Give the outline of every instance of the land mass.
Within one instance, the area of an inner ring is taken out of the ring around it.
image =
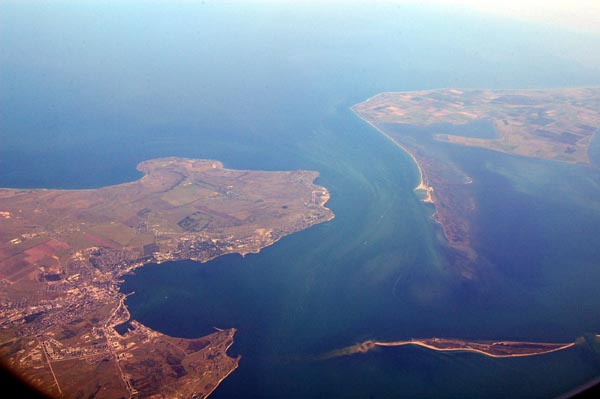
[[[428,338],[424,339],[413,339],[402,341],[385,342],[369,340],[361,343],[327,353],[319,359],[324,360],[342,356],[347,356],[359,353],[365,353],[378,347],[394,347],[410,345],[414,345],[437,351],[458,352],[472,352],[481,354],[486,356],[498,358],[531,356],[545,354],[573,347],[577,343],[553,343],[531,342],[503,341],[468,341],[457,339],[433,338]]]
[[[443,154],[434,144],[447,143],[455,145],[480,147],[509,154],[573,163],[589,164],[588,148],[600,124],[600,88],[576,88],[572,89],[533,90],[469,90],[449,89],[408,92],[391,92],[379,94],[353,107],[355,113],[404,150],[413,158],[419,170],[420,180],[416,188],[423,200],[435,206],[434,218],[441,226],[449,246],[454,249],[462,276],[473,279],[475,272],[472,267],[477,254],[472,245],[472,229],[467,216],[477,210],[477,203],[469,187],[473,180],[458,165]],[[488,122],[493,130],[493,138],[453,134],[453,127],[470,124],[475,122]],[[431,129],[411,130],[406,126],[435,128],[436,132],[432,134]]]
[[[324,206],[330,195],[324,187],[313,184],[319,173],[308,171],[244,171],[224,169],[219,161],[165,158],[141,162],[137,168],[146,175],[137,181],[92,190],[0,189],[0,357],[3,363],[43,393],[53,397],[196,397],[205,398],[238,366],[239,358],[230,358],[226,352],[234,341],[235,329],[216,329],[213,334],[195,339],[176,338],[159,333],[131,319],[125,303],[126,295],[118,291],[123,276],[148,263],[187,259],[205,262],[221,255],[255,253],[285,236],[333,218],[333,212]]]

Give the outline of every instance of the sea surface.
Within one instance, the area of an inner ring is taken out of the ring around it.
[[[591,43],[600,48],[600,38],[539,25],[459,12],[447,14],[431,8],[385,4],[361,5],[176,3],[34,3],[6,1],[0,7],[0,187],[92,188],[134,180],[140,176],[134,166],[142,160],[166,156],[219,159],[229,168],[268,170],[310,169],[321,172],[317,183],[329,188],[335,219],[285,238],[255,255],[228,255],[204,264],[186,261],[147,265],[125,280],[122,292],[136,292],[126,300],[133,318],[165,334],[192,338],[212,332],[214,327],[239,329],[230,355],[242,355],[240,366],[214,393],[214,397],[554,397],[600,376],[600,357],[584,346],[538,357],[494,359],[471,353],[442,353],[414,347],[382,348],[360,355],[320,360],[323,353],[369,339],[396,340],[431,337],[569,342],[586,333],[600,333],[600,206],[599,139],[592,144],[591,156],[597,166],[570,165],[430,142],[469,175],[479,207],[471,221],[476,231],[475,244],[481,255],[477,280],[462,280],[449,262],[429,205],[420,202],[413,189],[418,183],[418,171],[411,158],[355,115],[349,107],[379,92],[442,88],[540,88],[600,85],[600,66],[587,56]],[[482,121],[483,133],[470,126],[462,134],[490,136],[495,133]]]

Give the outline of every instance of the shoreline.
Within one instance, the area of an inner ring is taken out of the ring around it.
[[[477,148],[497,152],[511,156],[526,158],[527,159],[536,158],[532,156],[508,151],[504,149],[495,147],[476,144],[472,144],[458,141],[455,139],[449,139],[452,137],[461,139],[462,136],[446,134],[447,139],[440,138],[441,134],[436,134],[434,138],[437,141],[457,146]],[[588,166],[593,164],[589,156],[589,143],[586,153],[586,158],[585,162],[560,159],[551,159],[540,157],[536,157],[539,159],[568,164],[573,165],[586,165]],[[491,142],[500,142],[501,135],[500,137],[492,139],[485,139]],[[597,131],[591,135],[590,143],[592,142],[597,134]]]
[[[478,354],[493,358],[504,358],[527,357],[547,354],[567,349],[575,346],[576,342],[566,343],[548,343],[500,341],[485,343],[473,341],[474,342],[436,338],[429,338],[427,339],[414,339],[402,341],[395,341],[387,342],[370,340],[334,351],[329,352],[321,356],[318,360],[326,360],[338,357],[354,355],[361,353],[366,353],[378,347],[395,347],[413,345],[440,352],[469,352]],[[502,345],[504,348],[512,346],[518,347],[524,345],[538,345],[538,350],[533,350],[514,353],[494,353],[493,349],[495,345]],[[436,346],[436,343],[444,344],[450,346]],[[478,345],[482,348],[473,347]]]
[[[419,184],[412,190],[419,191],[425,191],[426,195],[421,201],[426,203],[435,204],[432,193],[433,193],[434,189],[426,184],[426,177],[422,168],[420,164],[414,154],[403,145],[397,141],[391,136],[385,132],[377,126],[372,122],[364,118],[355,110],[353,105],[351,108],[355,115],[375,129],[394,144],[401,149],[411,157],[417,168],[419,173]]]
[[[108,381],[108,396],[156,395],[169,391],[179,395],[189,391],[208,398],[239,366],[239,359],[227,353],[235,341],[235,329],[216,329],[218,332],[191,338],[178,338],[156,330],[136,320],[126,300],[132,293],[124,291],[125,276],[134,274],[148,264],[187,260],[203,263],[227,254],[259,253],[284,237],[335,218],[334,212],[326,206],[332,195],[326,187],[315,183],[320,173],[306,170],[264,171],[225,169],[220,161],[172,157],[144,160],[135,167],[142,175],[133,181],[89,189],[0,189],[0,220],[5,220],[6,238],[0,242],[0,250],[18,256],[23,252],[25,276],[21,270],[13,271],[7,259],[0,260],[0,268],[7,280],[17,291],[9,293],[19,300],[34,290],[43,294],[30,306],[25,298],[24,307],[0,306],[5,334],[15,339],[2,350],[15,373],[32,368],[33,386],[48,395],[72,395],[73,385],[62,386],[74,376],[62,367],[55,375],[53,369],[58,362],[68,361],[81,368],[76,377],[79,391],[93,393],[98,381]],[[183,217],[212,204],[213,191],[223,198],[219,206],[209,210],[219,221],[209,229],[188,229],[180,223]],[[185,369],[187,378],[180,381],[178,372],[159,374],[151,385],[141,380],[147,376],[172,365],[168,357],[174,353],[178,363],[193,362],[197,365]],[[39,247],[35,254],[50,259],[48,270],[42,269],[41,276],[60,273],[58,280],[38,277],[39,258],[26,258],[28,249]],[[245,212],[254,217],[234,226],[229,223],[233,211]],[[273,202],[270,206],[247,205],[242,196],[256,192],[254,199]],[[98,372],[86,364],[105,357],[111,366]],[[57,330],[72,324],[73,336],[56,335]],[[169,202],[162,196],[183,193],[182,200]],[[237,183],[237,195],[229,195],[229,183]],[[115,327],[127,322],[133,327],[119,332]],[[111,227],[98,234],[95,229],[109,222]],[[42,308],[29,323],[26,318],[36,311],[33,306]],[[284,215],[279,209],[288,204],[292,209]],[[192,194],[182,190],[193,183]],[[37,345],[28,343],[33,337],[38,341]],[[267,188],[257,193],[256,185]],[[42,353],[41,361],[33,356]],[[64,202],[70,205],[66,211],[63,206]],[[55,213],[62,217],[57,223]],[[37,315],[44,315],[36,323]]]
[[[375,341],[373,346],[388,347],[392,347],[410,345],[420,346],[431,350],[443,352],[469,352],[478,353],[489,357],[496,358],[526,357],[546,354],[570,348],[574,346],[575,342],[564,344],[561,346],[538,352],[515,354],[498,355],[474,348],[465,348],[459,347],[441,348],[431,345],[419,340],[412,341],[382,342]],[[522,342],[508,342],[497,342],[500,343],[510,343],[519,344]],[[529,344],[535,344],[534,342]]]
[[[359,105],[364,104],[364,102],[351,107],[352,111],[363,121],[367,123],[378,132],[390,141],[397,147],[409,155],[417,167],[419,174],[419,181],[417,186],[413,189],[417,194],[419,201],[433,205],[434,208],[431,217],[432,221],[440,226],[448,246],[457,250],[464,254],[470,262],[478,256],[470,244],[469,229],[463,215],[457,214],[454,209],[449,209],[448,206],[439,206],[444,204],[446,200],[446,192],[439,191],[441,195],[435,195],[435,188],[429,184],[426,172],[414,153],[406,146],[382,129],[378,127],[375,123],[364,117],[355,109]],[[468,279],[471,279],[471,270],[467,268]],[[456,238],[458,229],[460,238]],[[472,184],[471,180],[464,184]],[[444,188],[443,184],[440,189]]]
[[[241,355],[238,355],[236,359],[236,364],[234,368],[233,368],[219,380],[211,390],[206,394],[205,399],[206,399],[211,396],[212,393],[220,386],[222,382],[230,376],[233,372],[239,368],[239,360],[241,359]],[[225,354],[230,357],[232,357],[227,354],[227,352],[233,345],[234,343],[233,339],[232,341],[225,349]],[[215,329],[222,331],[225,331],[219,329],[215,327]],[[237,330],[234,328],[234,335]]]

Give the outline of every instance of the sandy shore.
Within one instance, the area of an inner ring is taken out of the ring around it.
[[[415,339],[400,341],[385,342],[377,341],[367,341],[327,353],[320,358],[322,360],[368,352],[378,347],[395,347],[411,345],[423,347],[431,350],[443,352],[470,352],[479,354],[494,358],[526,357],[546,354],[566,349],[574,346],[575,342],[561,344],[549,343],[521,342],[503,341],[487,343],[473,342],[436,338],[428,339]],[[516,351],[518,347],[525,345],[539,346],[534,350],[511,353],[494,353],[494,346],[502,345],[506,348],[514,345]],[[439,342],[439,347],[434,344]],[[482,346],[478,349],[476,346]]]
[[[426,343],[426,342],[418,340],[412,340],[408,341],[384,342],[374,342],[374,346],[387,347],[391,347],[409,345],[421,346],[429,349],[437,351],[460,352],[472,352],[482,354],[486,356],[497,358],[522,357],[532,356],[545,354],[569,348],[575,345],[575,343],[569,343],[556,347],[551,347],[546,350],[527,353],[523,353],[500,355],[491,353],[480,349],[463,347],[456,347],[440,348]],[[507,344],[523,344],[518,342],[507,342]]]
[[[421,200],[424,202],[434,204],[433,194],[433,187],[427,185],[426,181],[426,177],[421,166],[418,161],[414,154],[403,145],[397,141],[391,136],[382,130],[372,122],[362,117],[359,113],[354,110],[354,107],[351,107],[352,111],[360,118],[371,126],[379,132],[385,137],[405,152],[412,158],[414,162],[417,167],[419,174],[419,184],[413,189],[425,192],[425,197]]]

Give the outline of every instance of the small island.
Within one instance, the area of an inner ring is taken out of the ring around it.
[[[412,339],[401,341],[394,341],[390,342],[369,340],[361,343],[327,353],[319,358],[325,360],[342,356],[347,356],[361,353],[365,353],[379,347],[395,347],[411,345],[423,347],[430,350],[446,352],[470,352],[496,358],[521,357],[532,356],[546,354],[570,348],[576,345],[576,342],[566,343],[520,342],[516,341],[469,341],[457,339],[435,338],[426,338],[422,339]]]
[[[435,206],[434,220],[439,223],[449,246],[455,250],[455,263],[461,275],[468,279],[474,278],[477,272],[472,268],[478,255],[472,245],[473,231],[467,216],[475,211],[478,205],[470,186],[474,180],[444,153],[443,143],[472,147],[479,147],[508,154],[570,163],[589,164],[588,149],[600,124],[600,88],[573,88],[569,89],[530,90],[472,90],[450,89],[381,93],[353,107],[354,112],[410,155],[418,167],[420,180],[416,190],[424,201]],[[492,134],[461,135],[456,133],[456,127],[486,121]],[[411,130],[407,126],[417,128]]]
[[[87,190],[0,189],[0,354],[6,365],[43,393],[52,397],[188,397],[205,398],[238,366],[239,358],[230,358],[226,352],[234,341],[235,329],[216,329],[213,334],[195,339],[185,339],[167,336],[132,320],[125,304],[126,295],[118,291],[123,276],[146,264],[187,259],[205,262],[222,255],[256,253],[285,236],[332,219],[335,214],[324,206],[330,197],[327,188],[313,184],[319,173],[308,171],[250,171],[225,169],[219,161],[165,158],[142,162],[137,167],[145,176],[134,182]]]

